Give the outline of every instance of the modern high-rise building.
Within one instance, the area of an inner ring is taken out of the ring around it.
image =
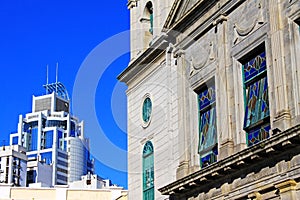
[[[47,95],[37,96],[38,97],[33,96],[32,107],[32,113],[27,113],[24,118],[21,114],[19,117],[18,132],[10,135],[10,145],[18,144],[26,148],[28,158],[27,177],[27,185],[31,183],[36,183],[43,179],[44,180],[44,185],[52,184],[48,186],[59,185],[63,185],[81,179],[81,176],[87,174],[88,172],[93,173],[94,169],[93,160],[90,159],[89,148],[89,140],[84,137],[84,123],[70,113],[70,100],[67,91],[62,83],[57,82],[55,83],[45,85]],[[41,175],[39,168],[45,165],[51,166],[52,169],[49,177],[45,181],[45,174]]]

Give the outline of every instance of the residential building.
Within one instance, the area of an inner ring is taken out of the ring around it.
[[[0,188],[2,184],[3,185],[22,186],[26,186],[27,172],[26,174],[27,165],[27,161],[26,150],[22,146],[16,145],[12,145],[14,146],[2,146],[0,149]]]
[[[300,63],[297,58],[300,52],[300,0],[214,0],[210,1],[198,0],[166,0],[160,1],[138,0],[129,0],[127,5],[130,10],[131,38],[131,59],[127,68],[118,76],[119,80],[127,84],[128,110],[128,199],[160,200],[167,199],[177,200],[214,199],[300,199],[300,159]]]

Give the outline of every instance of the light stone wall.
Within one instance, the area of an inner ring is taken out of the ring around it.
[[[299,72],[300,38],[299,28],[300,20],[300,0],[245,0],[241,1],[225,0],[220,0],[214,4],[192,23],[182,29],[183,33],[177,34],[173,50],[164,54],[132,76],[128,82],[128,165],[129,199],[142,199],[142,149],[146,141],[150,140],[154,146],[155,178],[155,189],[165,185],[199,170],[199,159],[198,150],[199,134],[197,94],[197,90],[209,80],[214,79],[216,91],[217,126],[219,151],[218,160],[224,159],[247,148],[246,143],[246,134],[243,129],[244,117],[244,95],[242,71],[242,62],[254,49],[264,49],[266,53],[271,129],[269,133],[272,138],[273,130],[284,131],[300,123],[300,76]],[[286,173],[299,179],[295,174],[299,165],[295,163],[299,156],[295,156],[291,161],[283,161],[260,171],[256,173],[246,174],[243,178],[234,180],[230,183],[223,184],[220,188],[215,188],[188,199],[235,199],[244,198],[246,193],[250,195],[250,199],[259,199],[278,198],[279,192],[282,199],[296,199],[299,195],[299,184],[281,177]],[[134,30],[141,28],[139,21],[145,2],[141,0],[136,7],[131,8],[131,59],[142,55],[143,49],[143,32]],[[143,98],[148,92],[153,102],[153,110],[151,122],[147,128],[143,128],[141,122],[141,109]],[[172,1],[159,1],[161,9],[155,12],[159,27],[165,23]],[[269,187],[273,181],[272,188],[261,196],[254,191]],[[292,187],[292,192],[285,192],[284,187]],[[163,199],[156,190],[155,199]],[[161,34],[159,29],[154,31],[155,36]]]
[[[176,176],[176,169],[178,165],[178,160],[179,156],[177,144],[178,144],[178,126],[177,107],[176,76],[176,72],[171,67],[164,62],[164,54],[161,59],[150,66],[145,66],[146,70],[138,77],[142,79],[137,85],[131,84],[128,88],[127,94],[128,98],[128,179],[129,199],[142,199],[143,192],[142,171],[142,154],[144,146],[147,141],[151,141],[154,147],[154,175],[155,199],[165,199],[158,191],[157,189],[165,185],[171,180],[175,180]],[[142,118],[142,103],[146,94],[149,94],[152,101],[152,115],[150,123],[147,127],[143,127]]]
[[[21,188],[14,188],[16,189],[11,189],[10,199],[17,199],[32,200],[30,199],[39,200],[52,200],[56,199],[56,190],[54,189],[48,189],[50,190],[44,189],[39,189]]]
[[[171,7],[174,0],[157,1],[157,0],[140,0],[136,1],[134,0],[127,5],[130,10],[130,32],[131,32],[130,36],[131,56],[131,61],[138,57],[145,49],[149,47],[150,42],[161,34],[161,31]],[[151,1],[153,5],[153,19],[154,17],[153,23],[154,31],[152,36],[149,32],[150,27],[149,23],[139,21],[144,17],[144,12],[146,4]]]
[[[278,128],[282,131],[290,127],[299,123],[299,79],[298,74],[299,63],[294,55],[298,53],[300,49],[299,44],[299,27],[294,20],[299,19],[299,10],[290,6],[299,7],[299,1],[291,1],[288,5],[287,1],[280,1],[278,4],[272,1],[262,0],[251,0],[245,1],[229,14],[217,18],[213,15],[221,6],[233,1],[224,0],[212,8],[196,21],[177,37],[177,43],[174,45],[180,47],[185,53],[183,58],[188,80],[190,85],[189,90],[191,95],[185,97],[187,101],[191,101],[190,107],[196,108],[196,101],[193,100],[193,93],[209,79],[214,78],[217,94],[217,99],[216,103],[217,115],[217,124],[219,147],[220,154],[219,159],[224,158],[245,148],[246,148],[245,131],[243,130],[244,104],[241,60],[254,49],[261,48],[266,50],[268,80],[269,84],[270,120],[272,129]],[[222,20],[209,30],[201,30],[201,26],[212,17]],[[194,129],[199,123],[195,121],[191,125],[190,129]],[[191,158],[196,157],[195,151],[190,152]],[[192,118],[197,116],[191,112]],[[288,15],[292,16],[289,18],[283,17]],[[288,9],[281,10],[280,7]],[[294,50],[294,54],[290,53]],[[191,130],[190,134],[194,134]]]
[[[121,197],[120,199],[127,199],[126,191],[117,191],[113,189],[101,189],[96,190],[86,189],[81,189],[57,188],[23,188],[2,186],[0,191],[3,191],[0,194],[0,199],[10,199],[21,200],[19,199],[26,200],[64,200],[74,200],[91,199],[112,200],[117,199]]]

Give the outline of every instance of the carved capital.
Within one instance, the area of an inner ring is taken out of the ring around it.
[[[217,24],[224,22],[222,21],[227,21],[228,19],[228,17],[222,14],[216,18],[213,22],[213,26],[219,25]]]
[[[181,49],[178,49],[178,50],[174,52],[174,58],[183,57],[181,56],[185,55],[185,51]]]
[[[248,195],[248,197],[249,199],[254,200],[261,200],[262,199],[262,195],[258,192],[254,192]]]

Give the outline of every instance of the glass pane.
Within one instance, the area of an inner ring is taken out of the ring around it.
[[[205,154],[200,157],[200,164],[201,168],[208,166],[213,163],[217,161],[218,150],[216,145],[211,152],[210,150],[209,152]]]
[[[45,132],[45,148],[52,148],[53,142],[53,131],[49,131]]]
[[[144,122],[148,122],[150,119],[151,114],[152,110],[152,103],[150,98],[148,97],[144,100],[143,105],[143,111],[142,109],[143,120]]]
[[[215,101],[215,90],[214,86],[211,86],[211,87],[205,90],[200,93],[199,94],[198,98],[199,102],[199,109],[202,110],[206,108],[207,106],[212,105]]]
[[[199,148],[199,152],[200,152],[208,148],[213,146],[217,143],[216,124],[216,111],[215,107],[212,107],[211,109],[203,113],[201,113],[200,120],[200,136],[199,140],[200,140]]]
[[[252,130],[247,134],[247,138],[248,146],[251,146],[263,140],[268,138],[269,136],[270,125],[268,124],[263,126]]]
[[[253,83],[248,85],[246,88],[246,99],[245,118],[244,127],[247,127],[254,124],[263,119],[269,116],[269,111],[268,92],[268,88],[267,77],[264,77],[259,80]]]
[[[200,155],[200,166],[203,167],[217,161],[216,157],[217,153],[217,142],[216,119],[216,113],[215,102],[216,98],[215,91],[215,87],[213,86],[208,87],[208,88],[201,91],[198,96],[199,110],[199,142],[198,151]],[[215,151],[212,150],[215,148]]]
[[[146,200],[154,200],[154,163],[153,146],[151,142],[149,140],[145,145],[143,151],[143,199]]]
[[[266,61],[265,52],[262,52],[262,53],[255,57],[245,64],[244,65],[244,74],[245,82],[246,82],[262,72],[264,72],[266,69]]]

